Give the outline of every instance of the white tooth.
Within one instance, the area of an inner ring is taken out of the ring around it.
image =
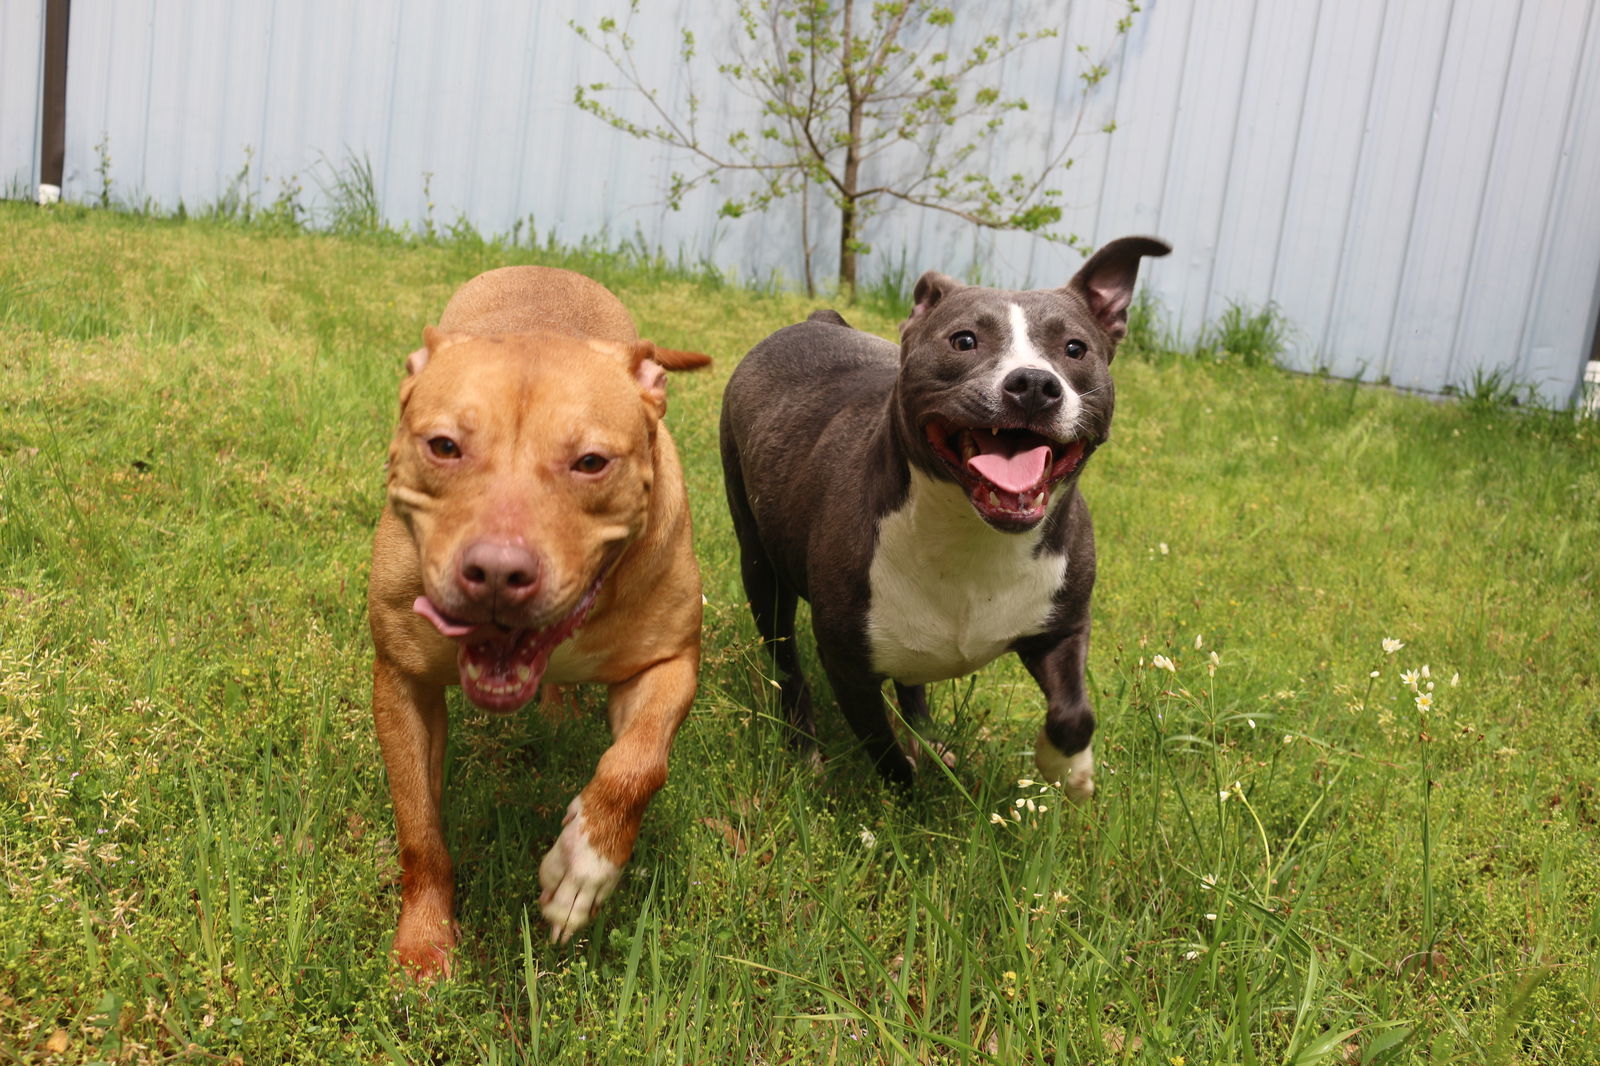
[[[530,667],[526,666],[518,666],[518,680],[525,685],[532,677],[533,673]]]
[[[1042,491],[1033,498],[1031,506],[1036,509],[1043,507],[1047,495]]]
[[[969,460],[978,454],[978,449],[976,444],[969,434],[964,434],[961,439],[961,449],[963,461]]]
[[[1000,502],[996,494],[992,491],[988,493],[988,501],[990,506],[998,509],[1000,506]]]
[[[478,680],[482,673],[482,668],[475,663],[469,662],[466,667],[468,677],[473,680]]]

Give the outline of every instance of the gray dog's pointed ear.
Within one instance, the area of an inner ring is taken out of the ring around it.
[[[924,317],[947,295],[963,287],[962,283],[951,277],[939,272],[930,270],[921,275],[914,288],[913,299],[914,305],[910,316],[899,326],[902,337],[913,323]]]
[[[1114,340],[1120,341],[1126,333],[1128,308],[1131,304],[1141,258],[1147,256],[1160,257],[1170,253],[1171,246],[1157,238],[1135,236],[1122,238],[1110,242],[1097,251],[1069,282],[1065,288],[1081,295],[1100,324]]]

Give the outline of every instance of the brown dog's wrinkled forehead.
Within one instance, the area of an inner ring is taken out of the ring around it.
[[[665,369],[691,369],[709,365],[710,358],[700,353],[659,348],[649,341],[608,341],[551,331],[488,335],[453,333],[430,327],[424,330],[425,347],[411,353],[406,362],[409,375],[400,390],[403,410],[415,401],[423,406],[450,405],[497,393],[521,394],[523,403],[515,406],[578,403],[597,417],[608,411],[630,420],[640,416],[653,425],[665,412]]]

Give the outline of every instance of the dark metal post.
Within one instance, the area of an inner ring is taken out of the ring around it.
[[[46,0],[44,36],[43,79],[38,200],[42,205],[59,199],[64,172],[68,42],[71,0]]]

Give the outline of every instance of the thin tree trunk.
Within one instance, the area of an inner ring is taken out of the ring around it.
[[[855,233],[857,224],[855,202],[847,199],[845,204],[841,209],[841,224],[839,254],[839,267],[841,295],[853,300],[856,286],[856,275],[857,259]],[[847,164],[846,174],[852,174],[852,168]]]
[[[857,196],[860,164],[859,149],[863,118],[864,100],[852,59],[853,39],[853,0],[846,0],[843,13],[842,65],[849,110],[849,133],[841,182],[841,218],[839,260],[841,295],[850,300],[855,297],[857,257]]]
[[[805,291],[808,297],[815,297],[815,291],[813,265],[813,247],[809,207],[810,191],[809,183],[801,186],[802,244]]]

